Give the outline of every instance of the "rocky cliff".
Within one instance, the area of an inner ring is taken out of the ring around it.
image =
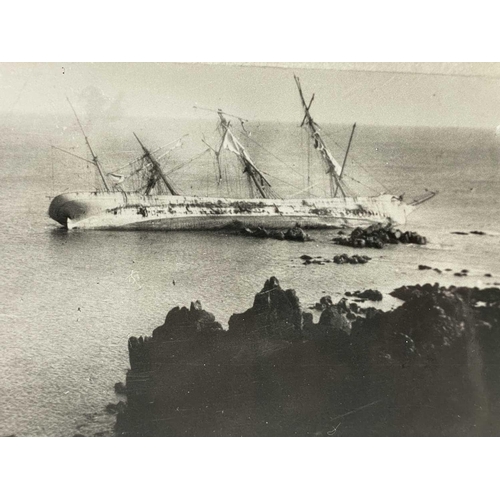
[[[245,312],[231,315],[227,331],[197,301],[188,308],[174,308],[168,313],[164,324],[156,329],[151,337],[130,338],[129,343],[130,365],[126,383],[127,405],[117,416],[117,435],[174,436],[244,436],[444,435],[500,435],[500,289],[445,288],[434,285],[403,287],[391,293],[403,301],[398,308],[386,312],[343,300],[334,304],[328,295],[320,299],[321,313],[316,323],[311,313],[304,311],[294,290],[284,290],[273,276],[256,295],[252,307]]]

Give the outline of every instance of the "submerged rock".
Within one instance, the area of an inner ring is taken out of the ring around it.
[[[255,228],[247,227],[237,227],[241,234],[252,237],[274,239],[280,240],[299,241],[304,242],[312,240],[308,234],[298,226],[288,229],[286,232],[274,229],[267,228],[259,226]]]
[[[284,235],[284,239],[294,241],[298,241],[303,242],[310,241],[312,240],[310,236],[301,228],[297,225],[296,227],[288,229]]]
[[[381,249],[387,244],[395,244],[400,243],[407,244],[411,243],[415,244],[424,245],[427,243],[427,239],[415,232],[403,232],[391,225],[374,224],[366,228],[357,227],[351,232],[350,236],[346,237],[340,236],[332,239],[336,244],[360,248],[368,247]]]
[[[367,289],[369,290],[361,291],[356,291],[352,293],[348,292],[345,293],[346,296],[351,296],[372,301],[379,301],[383,300],[383,296],[381,292],[377,290]]]
[[[346,254],[343,254],[339,255],[335,255],[333,258],[333,262],[337,264],[366,264],[369,260],[370,262],[371,258],[365,255],[365,256],[356,255],[350,256]]]

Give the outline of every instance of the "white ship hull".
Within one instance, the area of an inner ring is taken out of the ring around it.
[[[375,197],[343,198],[283,199],[238,199],[161,195],[143,195],[116,191],[114,192],[78,192],[59,195],[53,199],[49,209],[49,216],[68,229],[123,230],[206,230],[219,229],[235,223],[241,223],[246,226],[260,226],[284,229],[291,227],[298,223],[305,228],[340,227],[351,227],[367,225],[379,222],[383,223],[404,224],[409,214],[415,207],[404,203],[398,198],[391,195],[382,195]]]

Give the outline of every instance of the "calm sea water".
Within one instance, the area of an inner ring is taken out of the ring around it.
[[[1,268],[0,359],[4,371],[0,380],[0,435],[38,435],[111,434],[115,417],[105,414],[106,403],[118,401],[112,385],[124,379],[128,364],[127,340],[130,335],[147,335],[162,322],[169,309],[197,299],[224,324],[232,313],[251,307],[253,296],[271,274],[277,276],[284,287],[294,287],[306,307],[316,302],[325,292],[339,299],[345,291],[375,287],[385,293],[403,284],[434,282],[484,286],[500,282],[500,265],[497,254],[500,237],[500,177],[499,173],[500,141],[491,130],[425,129],[358,127],[347,171],[349,187],[363,195],[387,190],[411,198],[428,189],[439,189],[439,196],[415,212],[407,227],[429,237],[430,243],[425,247],[395,245],[383,250],[365,250],[373,259],[367,266],[302,266],[298,257],[304,253],[326,257],[351,250],[331,245],[334,231],[314,232],[315,241],[304,244],[243,238],[219,233],[65,232],[46,216],[51,195],[95,186],[95,171],[84,163],[50,149],[51,143],[86,157],[83,142],[70,117],[7,117],[3,121],[0,145]],[[257,164],[269,174],[277,190],[288,196],[303,190],[310,183],[318,196],[326,186],[321,165],[307,147],[307,140],[296,125],[269,123],[247,128],[253,134],[244,141]],[[182,122],[122,118],[111,123],[88,125],[89,134],[108,171],[129,162],[138,152],[130,131],[137,131],[152,148],[189,133],[183,148],[172,153],[167,170],[204,151],[201,134],[210,142],[214,127],[211,122]],[[226,185],[217,186],[214,163],[206,154],[172,175],[184,193],[223,194]],[[348,139],[350,126],[325,126],[326,139],[339,158]],[[456,270],[470,269],[469,278],[456,278],[452,273],[416,270],[419,263]],[[227,166],[233,189],[245,195],[246,185],[228,161]],[[451,231],[484,230],[486,236],[459,236]]]

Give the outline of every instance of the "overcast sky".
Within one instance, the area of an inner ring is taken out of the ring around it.
[[[251,120],[299,121],[303,117],[293,77],[294,72],[300,77],[306,95],[317,94],[311,111],[319,123],[333,122],[389,125],[495,127],[500,124],[500,64],[491,63],[328,63],[328,69],[311,69],[312,63],[294,63],[292,68],[283,68],[283,63],[266,63],[257,66],[230,64],[79,63],[1,63],[0,68],[0,114],[52,113],[63,114],[71,112],[65,100],[67,95],[81,112],[104,115],[143,116],[159,115],[176,118],[207,118],[208,114],[192,109],[194,105],[210,108],[219,108]]]

